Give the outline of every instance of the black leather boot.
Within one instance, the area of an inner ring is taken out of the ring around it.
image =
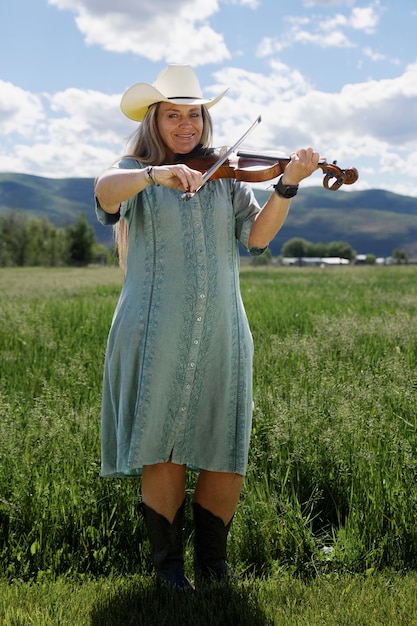
[[[178,510],[172,524],[163,516],[142,502],[141,506],[150,542],[154,567],[158,579],[164,581],[173,588],[178,589],[195,589],[184,573],[183,542],[183,525],[185,506],[185,500]]]
[[[194,548],[194,558],[196,578],[207,580],[219,581],[223,581],[235,576],[234,572],[226,565],[227,549],[227,538],[233,517],[226,526],[222,519],[218,517],[197,503],[193,503],[195,529]]]

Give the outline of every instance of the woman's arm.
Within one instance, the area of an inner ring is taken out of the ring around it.
[[[122,202],[135,195],[151,184],[151,181],[147,180],[147,168],[139,169],[128,169],[110,168],[97,177],[95,184],[95,194],[99,201],[100,205],[107,213],[114,214],[118,212]]]
[[[252,226],[249,237],[249,247],[265,248],[275,236],[282,226],[287,216],[291,200],[281,197],[274,191],[261,210],[258,214]],[[282,181],[284,185],[298,185],[300,181],[309,176],[317,169],[319,158],[319,154],[311,148],[299,151],[293,155],[282,176]]]
[[[135,169],[109,168],[96,178],[95,185],[95,194],[99,201],[101,207],[108,213],[114,214],[118,212],[121,203],[137,194],[150,185],[163,185],[183,191],[195,190],[201,185],[202,173],[190,168],[184,164],[166,165],[152,167],[152,172],[148,172],[148,167],[141,169]]]

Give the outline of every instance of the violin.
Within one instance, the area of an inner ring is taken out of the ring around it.
[[[291,157],[281,157],[264,155],[245,151],[237,151],[237,149],[261,121],[260,114],[257,118],[233,146],[219,150],[212,149],[205,149],[200,145],[192,152],[185,155],[175,155],[174,163],[183,163],[191,168],[203,173],[202,183],[198,189],[183,194],[183,200],[188,200],[193,197],[206,182],[218,178],[230,178],[251,183],[268,181],[280,175],[291,160]],[[324,171],[323,185],[326,189],[337,190],[344,184],[353,184],[357,180],[359,175],[356,168],[342,169],[338,166],[336,160],[329,164],[324,160],[320,160],[317,166]]]
[[[221,160],[222,154],[228,148],[222,148],[220,151],[216,149],[200,149],[186,155],[176,155],[174,163],[185,163],[188,167],[207,174],[211,169],[215,170],[203,183],[220,178],[233,178],[238,181],[243,181],[251,183],[256,183],[268,181],[282,174],[290,161],[290,157],[261,154],[244,150],[240,150],[223,161],[219,167],[215,167],[217,162]],[[323,159],[319,161],[318,166],[324,173],[323,186],[330,190],[337,190],[344,184],[351,185],[358,180],[359,174],[356,168],[352,167],[345,169],[340,168],[335,161],[329,163]]]

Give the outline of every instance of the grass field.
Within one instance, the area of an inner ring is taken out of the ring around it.
[[[249,470],[229,541],[230,563],[243,579],[228,589],[209,588],[192,595],[173,597],[155,587],[150,565],[149,548],[138,511],[140,484],[135,479],[105,480],[99,479],[100,449],[99,417],[102,369],[106,339],[122,280],[117,268],[59,269],[0,269],[0,623],[6,626],[169,624],[383,625],[417,624],[416,594],[417,590],[417,325],[417,268],[410,266],[387,267],[317,268],[242,268],[242,292],[255,342],[254,417]],[[192,576],[191,523],[188,514],[186,564]],[[196,477],[189,475],[189,492]]]

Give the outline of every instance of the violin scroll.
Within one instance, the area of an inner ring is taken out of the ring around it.
[[[344,184],[348,185],[353,184],[358,180],[359,174],[357,169],[355,168],[342,169],[338,166],[336,161],[333,161],[331,165],[325,162],[321,163],[319,161],[318,167],[320,167],[324,173],[323,184],[324,187],[329,190],[337,190]]]

